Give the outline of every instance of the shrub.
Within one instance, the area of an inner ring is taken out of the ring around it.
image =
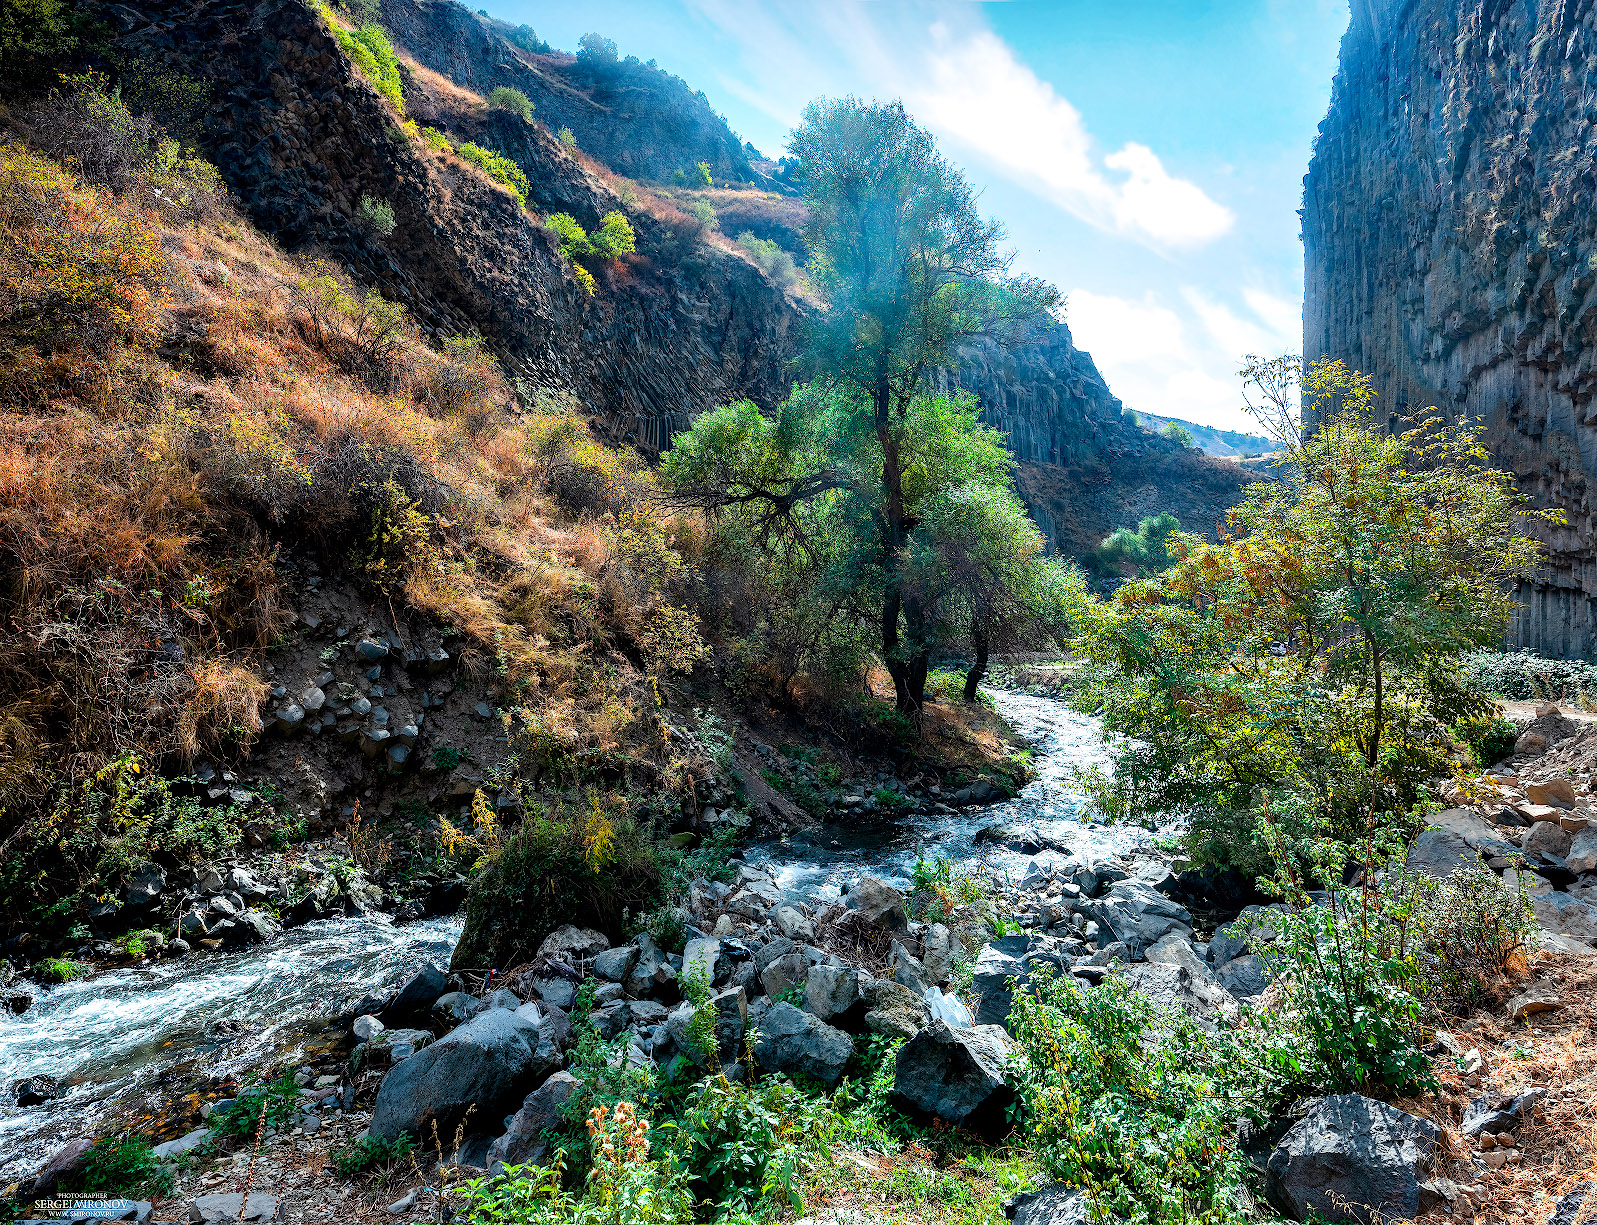
[[[798,273],[792,256],[775,241],[759,239],[750,231],[743,231],[736,240],[766,276],[781,288],[790,289],[797,283]]]
[[[1484,769],[1495,765],[1512,755],[1520,730],[1514,723],[1504,718],[1484,716],[1461,721],[1453,730],[1468,745],[1478,765]]]
[[[1194,447],[1194,437],[1191,431],[1179,422],[1171,421],[1166,424],[1160,432],[1161,436],[1186,448]]]
[[[510,967],[532,959],[544,936],[565,922],[597,928],[618,941],[626,934],[628,914],[644,915],[660,900],[661,870],[652,830],[638,825],[623,803],[594,794],[586,805],[573,803],[555,813],[531,813],[478,876],[467,902],[465,926],[453,960],[455,968]]]
[[[352,32],[344,29],[324,0],[314,0],[315,5],[339,45],[378,92],[402,114],[404,110],[403,86],[397,57],[384,30],[376,24],[367,23]]]
[[[357,206],[356,224],[364,232],[379,238],[388,238],[397,226],[392,206],[385,200],[368,195],[362,195]]]
[[[515,197],[519,205],[524,208],[530,188],[530,184],[525,174],[517,164],[504,156],[470,142],[463,142],[454,150],[460,157],[481,169],[491,179],[507,188]]]
[[[156,1156],[150,1143],[141,1137],[120,1140],[108,1138],[99,1141],[86,1153],[81,1182],[83,1191],[129,1195],[168,1196],[173,1192],[175,1178],[172,1167]]]
[[[67,983],[83,977],[89,972],[90,967],[85,964],[62,958],[44,958],[33,966],[32,973],[37,980],[45,984],[56,985]]]
[[[1019,1108],[1043,1169],[1053,1177],[1088,1192],[1096,1219],[1138,1221],[1239,1222],[1245,1218],[1239,1161],[1231,1141],[1237,1108],[1217,1083],[1215,1050],[1186,1014],[1165,1014],[1121,980],[1111,978],[1098,987],[1082,987],[1041,967],[1024,991],[1016,991],[1010,1025],[1020,1051],[1011,1064],[1018,1090]]]
[[[558,133],[558,140],[565,152],[571,156],[575,156],[577,152],[577,144],[574,134],[569,126],[562,126]]]
[[[688,210],[703,229],[712,229],[716,227],[717,221],[716,211],[709,201],[702,199],[695,199],[688,205]]]
[[[290,1124],[299,1110],[299,1086],[291,1074],[273,1081],[241,1089],[233,1104],[224,1110],[213,1111],[208,1122],[215,1138],[256,1136],[257,1129],[281,1129]]]
[[[530,25],[520,24],[506,34],[507,39],[520,49],[536,54],[549,54],[552,49],[548,43],[540,39]]]
[[[588,236],[579,223],[569,214],[563,212],[550,215],[545,222],[545,227],[555,234],[561,254],[566,258],[573,261],[593,254],[593,247]]]
[[[700,161],[695,165],[696,178],[703,186],[708,187],[713,186],[713,178],[711,168],[708,162],[704,161]]]
[[[454,153],[454,145],[446,134],[433,127],[420,128],[420,137],[427,146],[441,153]]]
[[[1590,695],[1597,698],[1597,666],[1587,661],[1544,659],[1527,650],[1511,651],[1480,651],[1463,656],[1462,663],[1465,676],[1473,688],[1481,692],[1514,700],[1574,700],[1584,707]]]
[[[481,337],[476,335],[447,336],[442,343],[443,358],[425,380],[426,394],[434,406],[446,412],[457,412],[483,406],[501,378],[496,360],[486,348]],[[487,420],[484,413],[482,421],[475,418],[468,422],[468,429],[475,434]]]
[[[507,111],[519,115],[527,122],[531,122],[534,106],[525,93],[517,89],[502,85],[494,88],[486,99],[489,108]]]
[[[578,62],[593,68],[605,68],[614,66],[618,60],[618,51],[615,42],[596,33],[589,32],[579,39]]]
[[[600,226],[590,237],[589,241],[595,256],[601,259],[612,260],[636,251],[635,234],[626,216],[618,211],[611,211],[604,216]]]
[[[1416,980],[1428,1000],[1456,1010],[1473,1004],[1505,983],[1511,970],[1522,964],[1538,925],[1528,892],[1511,890],[1497,874],[1477,859],[1476,863],[1456,870],[1442,881],[1419,877],[1414,883],[1420,890],[1416,919],[1420,939]]]
[[[410,1133],[402,1133],[392,1140],[366,1135],[349,1147],[334,1150],[332,1154],[334,1169],[341,1178],[348,1179],[375,1169],[385,1169],[405,1160],[415,1148],[415,1142]]]

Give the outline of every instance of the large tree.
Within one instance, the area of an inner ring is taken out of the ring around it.
[[[926,393],[930,374],[955,362],[958,345],[983,336],[1006,346],[1026,341],[1059,302],[1055,289],[1032,277],[1012,275],[1001,226],[980,216],[970,184],[939,153],[932,137],[911,120],[900,103],[869,104],[848,98],[812,102],[790,142],[809,215],[804,232],[810,278],[825,302],[808,327],[805,372],[824,392],[825,414],[810,413],[803,428],[823,444],[784,456],[802,461],[800,468],[755,472],[746,463],[752,457],[722,451],[718,473],[705,464],[707,447],[677,469],[677,486],[712,506],[736,485],[739,505],[756,504],[787,515],[799,504],[835,491],[851,495],[839,513],[861,531],[848,552],[853,573],[876,579],[874,608],[881,655],[893,680],[898,709],[912,713],[922,705],[929,660],[941,637],[925,584],[903,581],[921,506],[908,484],[911,465],[906,446],[947,444],[952,420]],[[976,615],[967,625],[1011,625],[1015,619],[995,612]],[[697,430],[702,441],[731,423],[716,420]],[[1006,475],[995,484],[990,474],[982,482],[1014,499]],[[963,408],[961,428],[976,427],[974,414]],[[739,428],[757,429],[745,416]]]

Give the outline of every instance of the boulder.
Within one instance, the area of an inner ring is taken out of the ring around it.
[[[473,1105],[476,1130],[495,1125],[536,1084],[559,1066],[561,1056],[530,1020],[504,1008],[488,1010],[396,1065],[380,1085],[370,1124],[371,1135],[391,1141],[404,1131],[423,1138],[435,1122],[440,1136],[449,1137]]]
[[[483,1010],[483,1002],[466,992],[450,991],[439,997],[434,1003],[430,1011],[434,1024],[443,1029],[451,1029],[466,1022]]]
[[[793,940],[814,941],[815,931],[812,921],[793,906],[781,905],[771,911],[771,918],[783,936]]]
[[[1576,898],[1567,892],[1553,891],[1532,898],[1532,905],[1537,919],[1547,931],[1584,941],[1597,941],[1597,907]]]
[[[1089,1225],[1092,1218],[1090,1203],[1085,1193],[1078,1188],[1055,1182],[1015,1196],[1005,1202],[1003,1208],[1004,1215],[1016,1225]]]
[[[1420,1212],[1420,1183],[1428,1174],[1440,1141],[1440,1132],[1432,1123],[1366,1097],[1350,1094],[1320,1098],[1283,1137],[1268,1160],[1268,1186],[1279,1207],[1301,1221],[1314,1211],[1328,1221],[1373,1225],[1377,1221],[1414,1219]]]
[[[545,938],[538,948],[537,957],[545,959],[563,959],[574,965],[581,961],[590,960],[610,947],[609,939],[599,932],[566,924],[557,928]]]
[[[864,991],[866,1009],[863,1021],[864,1029],[868,1032],[909,1039],[915,1036],[926,1023],[927,1015],[923,1002],[914,992],[890,979],[872,980]]]
[[[933,985],[940,985],[949,981],[953,974],[957,963],[965,951],[944,923],[935,923],[927,930],[922,943],[921,963],[928,979]]]
[[[864,1013],[862,994],[862,973],[852,967],[817,964],[808,969],[805,984],[805,1008],[821,1020],[838,1024],[857,1023]]]
[[[212,1193],[197,1197],[190,1205],[186,1220],[194,1225],[205,1225],[212,1222],[231,1222],[272,1221],[277,1218],[279,1202],[277,1197],[259,1192],[250,1192],[246,1200],[244,1193]]]
[[[1261,996],[1271,983],[1263,960],[1257,954],[1245,954],[1222,965],[1214,974],[1218,984],[1239,1000]]]
[[[62,1181],[74,1178],[83,1170],[92,1142],[84,1137],[69,1142],[55,1152],[34,1176],[30,1193],[40,1197],[48,1196]]]
[[[759,972],[760,983],[766,993],[774,999],[779,999],[795,988],[805,986],[811,967],[809,960],[803,953],[791,952],[769,961]]]
[[[888,967],[894,980],[918,995],[923,996],[927,990],[935,985],[928,977],[920,961],[897,940],[893,940],[889,950]]]
[[[934,1021],[902,1046],[896,1061],[893,1098],[900,1106],[994,1138],[1007,1128],[1005,1114],[1015,1095],[1004,1075],[1004,1065],[1014,1046],[1003,1029],[994,1025],[978,1025],[971,1028],[953,1029],[941,1021]]]
[[[200,1128],[191,1131],[179,1138],[155,1146],[152,1150],[155,1157],[163,1159],[176,1157],[199,1148],[209,1140],[214,1132],[208,1128]]]
[[[1201,970],[1197,974],[1183,965],[1151,963],[1142,963],[1123,968],[1121,973],[1134,990],[1142,993],[1164,1010],[1185,1012],[1207,1032],[1216,1033],[1220,1019],[1235,1019],[1239,1011],[1236,998]]]
[[[1478,862],[1478,857],[1462,836],[1449,831],[1438,829],[1427,829],[1418,836],[1408,856],[1408,867],[1410,871],[1428,876],[1434,879],[1445,879],[1455,872]]]
[[[978,1025],[1001,1025],[1007,1022],[1011,1004],[1011,979],[1019,979],[1023,985],[1036,965],[1047,964],[1058,973],[1068,972],[1071,963],[1070,950],[1061,940],[1045,935],[1019,935],[1000,938],[982,947],[973,972],[972,991],[976,997],[975,1020]]]
[[[1525,798],[1532,804],[1545,805],[1567,808],[1573,808],[1576,803],[1576,796],[1571,781],[1566,778],[1556,778],[1541,782],[1531,782],[1524,785]]]
[[[1191,940],[1180,933],[1173,932],[1159,939],[1145,951],[1145,959],[1151,963],[1184,966],[1195,978],[1212,981],[1212,974],[1208,965],[1197,953]]]
[[[721,941],[714,938],[702,937],[687,941],[684,951],[681,975],[684,980],[697,974],[702,976],[706,985],[714,985],[721,971]]]
[[[143,913],[155,906],[167,885],[166,873],[160,866],[153,863],[146,862],[138,865],[130,872],[120,891],[120,900],[125,911]]]
[[[609,949],[597,955],[593,962],[593,972],[596,977],[611,982],[624,983],[639,960],[639,949],[637,945],[631,944],[622,947]]]
[[[1517,1095],[1500,1092],[1490,1092],[1475,1099],[1465,1110],[1460,1126],[1461,1134],[1472,1138],[1484,1132],[1495,1134],[1507,1130],[1516,1130],[1546,1097],[1546,1090],[1534,1087]]]
[[[1562,859],[1572,850],[1572,836],[1558,821],[1539,821],[1532,825],[1522,840],[1521,846],[1527,854],[1554,857]]]
[[[723,991],[711,996],[702,1007],[711,1010],[715,1019],[716,1057],[722,1065],[735,1064],[741,1052],[743,1036],[748,1023],[748,1006],[745,991],[739,987]],[[699,1067],[708,1067],[711,1062],[710,1052],[698,1049],[689,1036],[689,1026],[697,1010],[693,1004],[685,1002],[670,1014],[666,1021],[667,1032],[675,1045]]]
[[[392,1019],[399,1019],[426,1014],[437,999],[449,990],[448,980],[442,971],[434,965],[428,964],[404,984],[382,1011],[383,1016]]]
[[[1256,946],[1274,940],[1274,930],[1270,916],[1273,907],[1249,905],[1242,910],[1235,921],[1218,927],[1206,950],[1206,959],[1212,967],[1219,967],[1250,951],[1256,951]]]
[[[865,923],[898,929],[907,925],[907,917],[904,912],[905,894],[876,878],[867,876],[858,881],[842,899]]]
[[[1565,856],[1565,867],[1571,872],[1578,874],[1597,872],[1597,826],[1589,826],[1573,834],[1570,848]]]
[[[483,1008],[504,1008],[514,1011],[520,1009],[523,1005],[522,999],[513,992],[507,989],[501,988],[493,991],[481,1001]]]
[[[1127,944],[1134,952],[1144,949],[1169,933],[1178,931],[1190,936],[1193,917],[1186,909],[1142,881],[1126,880],[1114,883],[1103,898],[1082,902],[1080,913],[1097,922],[1102,932],[1110,933],[1110,938]]]
[[[368,1013],[355,1018],[351,1025],[351,1032],[358,1042],[368,1042],[386,1028],[378,1018]]]
[[[853,1044],[848,1035],[788,1003],[778,1003],[767,1012],[759,1024],[754,1047],[755,1060],[762,1068],[795,1076],[805,1076],[832,1089],[841,1077],[853,1052]]]
[[[527,1096],[519,1109],[509,1122],[506,1132],[492,1143],[487,1155],[491,1173],[496,1165],[544,1165],[549,1155],[549,1145],[545,1132],[556,1128],[560,1122],[562,1108],[582,1082],[568,1072],[560,1071],[551,1075],[542,1085]]]

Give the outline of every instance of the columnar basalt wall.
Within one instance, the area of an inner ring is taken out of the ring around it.
[[[1304,354],[1335,356],[1373,375],[1388,419],[1435,406],[1453,417],[1481,417],[1488,448],[1538,506],[1563,510],[1564,527],[1532,526],[1549,547],[1546,565],[1527,589],[1509,640],[1554,656],[1583,656],[1597,650],[1597,530],[1593,520],[1589,477],[1597,463],[1597,57],[1597,3],[1585,0],[1354,0],[1328,113],[1321,126],[1304,189],[1305,286]]]

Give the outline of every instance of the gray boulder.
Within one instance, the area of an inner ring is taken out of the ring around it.
[[[1536,916],[1541,925],[1550,932],[1584,941],[1597,941],[1597,907],[1578,899],[1566,892],[1554,891],[1532,898],[1532,905]]]
[[[759,979],[764,991],[774,999],[779,999],[794,988],[805,986],[811,967],[809,960],[804,954],[796,951],[777,957],[765,964],[759,972]]]
[[[1349,1094],[1321,1098],[1283,1137],[1268,1159],[1268,1187],[1279,1207],[1301,1221],[1314,1211],[1329,1221],[1373,1225],[1376,1221],[1413,1220],[1420,1212],[1420,1184],[1430,1171],[1441,1137],[1435,1125],[1367,1097]]]
[[[198,1128],[179,1138],[155,1146],[152,1151],[155,1157],[164,1159],[179,1156],[199,1148],[209,1140],[214,1132],[208,1128]]]
[[[907,919],[903,907],[906,895],[875,877],[864,877],[853,886],[844,897],[844,903],[866,923],[898,929],[907,925]]]
[[[769,1010],[759,1024],[754,1049],[755,1060],[761,1067],[793,1076],[802,1075],[831,1088],[838,1083],[853,1052],[853,1044],[848,1035],[788,1003],[779,1003]]]
[[[841,1024],[857,1020],[863,1015],[862,973],[851,967],[817,964],[808,969],[805,986],[805,1008],[821,1020]]]
[[[124,910],[139,913],[149,910],[156,904],[167,885],[166,872],[158,865],[147,862],[138,865],[132,870],[123,885],[120,896]]]
[[[1419,835],[1409,853],[1408,870],[1440,880],[1447,878],[1457,871],[1477,863],[1477,856],[1462,837],[1450,831],[1437,829],[1427,829]]]
[[[201,1195],[191,1202],[186,1220],[194,1225],[207,1225],[212,1222],[232,1222],[271,1221],[277,1218],[279,1203],[278,1197],[259,1192],[250,1192],[247,1197],[241,1192]]]
[[[448,981],[443,972],[433,964],[425,966],[401,987],[394,997],[381,1012],[385,1018],[396,1019],[426,1014],[437,999],[449,990]]]
[[[702,975],[707,985],[714,985],[721,971],[721,940],[709,937],[702,937],[687,941],[684,949],[681,975],[684,980],[695,975]]]
[[[1091,1219],[1090,1204],[1084,1191],[1061,1183],[1049,1183],[1037,1189],[1014,1196],[1003,1204],[1003,1210],[1006,1217],[1017,1225],[1088,1225]]]
[[[935,985],[942,985],[952,977],[956,964],[965,951],[944,923],[935,923],[930,926],[923,939],[921,962],[929,981]]]
[[[977,1025],[1001,1025],[1007,1022],[1012,1000],[1010,980],[1018,979],[1024,986],[1036,966],[1046,964],[1061,974],[1069,971],[1071,953],[1061,940],[1044,935],[1020,935],[1000,938],[982,947],[974,968],[972,989],[978,1001],[974,1012]]]
[[[867,1032],[908,1039],[914,1037],[927,1022],[927,1011],[923,1000],[909,989],[891,980],[881,979],[871,981],[862,991],[866,1008],[862,1026]]]
[[[744,989],[737,987],[712,995],[703,1006],[713,1013],[716,1048],[715,1056],[723,1066],[735,1063],[741,1051],[742,1039],[748,1023],[748,1004]],[[666,1021],[667,1032],[675,1046],[698,1066],[705,1067],[711,1063],[711,1053],[700,1049],[690,1038],[689,1027],[697,1010],[693,1004],[685,1002],[670,1014]]]
[[[566,960],[575,966],[579,961],[591,960],[610,946],[609,940],[600,932],[567,924],[557,928],[540,944],[537,954],[537,958]]]
[[[504,1008],[484,1012],[394,1067],[380,1085],[370,1124],[371,1135],[391,1141],[404,1131],[423,1138],[435,1122],[440,1136],[449,1137],[472,1105],[476,1128],[492,1127],[534,1086],[559,1067],[561,1056],[530,1020]]]
[[[1215,973],[1219,985],[1239,999],[1256,997],[1263,994],[1271,982],[1263,961],[1257,954],[1246,954],[1223,964]]]
[[[1109,938],[1126,944],[1135,951],[1144,949],[1172,931],[1191,936],[1192,916],[1186,909],[1140,880],[1125,880],[1113,884],[1103,898],[1081,902],[1079,909],[1082,914],[1098,923],[1101,933],[1107,933]]]
[[[568,1072],[560,1071],[551,1075],[542,1085],[527,1096],[518,1111],[511,1119],[505,1133],[493,1142],[487,1153],[490,1172],[495,1172],[495,1165],[544,1165],[549,1155],[549,1145],[544,1132],[558,1126],[562,1108],[581,1083]]]
[[[593,971],[597,978],[611,982],[624,983],[640,958],[638,945],[627,945],[617,948],[613,948],[599,954],[594,958]]]
[[[1203,971],[1196,974],[1183,965],[1151,963],[1138,963],[1120,971],[1133,989],[1146,995],[1157,1005],[1167,1011],[1185,1013],[1207,1032],[1216,1033],[1220,1019],[1234,1019],[1239,1011],[1236,999]]]
[[[1461,1133],[1467,1137],[1475,1137],[1484,1131],[1494,1134],[1507,1130],[1517,1130],[1527,1117],[1546,1097],[1546,1090],[1539,1088],[1533,1088],[1517,1095],[1495,1092],[1488,1093],[1474,1100],[1465,1111],[1460,1126]]]
[[[1206,959],[1212,967],[1219,967],[1249,952],[1256,952],[1259,945],[1271,942],[1275,938],[1269,912],[1277,908],[1251,905],[1244,908],[1235,921],[1218,927],[1206,950]]]
[[[1172,932],[1154,943],[1145,952],[1146,960],[1151,963],[1174,965],[1184,967],[1196,978],[1206,980],[1212,979],[1210,968],[1198,954],[1191,940],[1180,933]]]
[[[1004,1076],[1004,1065],[1014,1046],[1002,1028],[991,1024],[957,1029],[935,1020],[900,1049],[896,1062],[893,1098],[901,1107],[994,1137],[1007,1128],[1005,1113],[1015,1094]]]
[[[483,1002],[465,992],[451,991],[441,996],[434,1002],[430,1011],[434,1023],[441,1028],[450,1029],[466,1022],[483,1010]]]
[[[1563,829],[1561,824],[1555,820],[1536,821],[1524,836],[1521,844],[1526,854],[1562,859],[1571,851],[1573,840],[1571,833]]]
[[[1574,834],[1570,849],[1565,858],[1565,866],[1569,871],[1577,874],[1597,872],[1597,825],[1592,825]]]

